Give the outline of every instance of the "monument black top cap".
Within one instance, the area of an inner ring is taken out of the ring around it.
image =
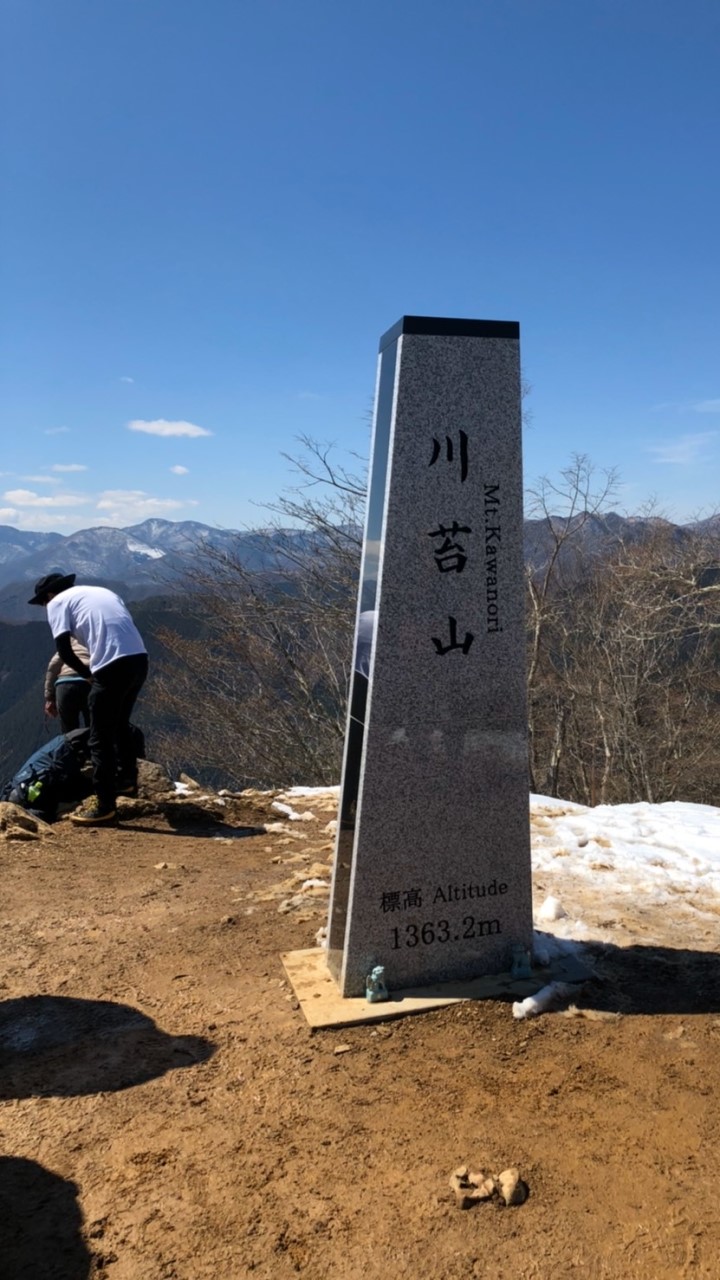
[[[414,334],[440,336],[465,336],[510,339],[519,340],[519,323],[514,321],[501,321],[415,316],[403,316],[397,323],[384,333],[380,340],[379,348],[380,352],[403,334]]]

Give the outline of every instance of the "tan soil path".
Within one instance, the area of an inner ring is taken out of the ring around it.
[[[235,839],[206,823],[172,828],[163,818],[138,817],[115,831],[78,831],[61,821],[46,840],[0,842],[3,905],[0,928],[0,1273],[4,1280],[242,1280],[246,1277],[423,1280],[670,1280],[720,1277],[720,966],[703,938],[699,953],[645,948],[606,953],[584,1003],[625,1013],[613,1023],[551,1015],[518,1024],[506,1004],[486,1002],[377,1026],[310,1034],[284,980],[279,954],[311,945],[327,911],[322,890],[291,911],[278,911],[298,875],[328,858],[327,812],[284,831]],[[508,1210],[491,1203],[458,1211],[446,1182],[455,1165],[466,1162],[493,1172],[517,1164],[531,1189],[526,1205]],[[261,799],[253,808],[229,805],[226,816],[248,825],[276,819]]]

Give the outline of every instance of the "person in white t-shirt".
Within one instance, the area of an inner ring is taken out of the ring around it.
[[[59,656],[67,666],[91,681],[88,705],[90,720],[89,743],[95,793],[70,816],[72,821],[88,825],[112,824],[116,819],[116,797],[118,793],[133,794],[137,786],[137,762],[134,737],[130,725],[130,714],[147,675],[148,657],[142,638],[122,600],[113,592],[103,587],[75,585],[75,575],[52,573],[40,579],[29,603],[46,606],[48,619]],[[89,662],[85,664],[72,649],[72,636],[88,650]]]

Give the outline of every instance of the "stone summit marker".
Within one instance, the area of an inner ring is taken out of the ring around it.
[[[368,676],[353,673],[329,924],[327,964],[343,998],[365,995],[367,975],[380,964],[390,993],[435,984],[448,984],[510,971],[515,947],[528,953],[532,944],[525,656],[519,330],[517,323],[405,316],[381,338],[369,493],[358,615],[365,631],[375,610],[375,631]]]

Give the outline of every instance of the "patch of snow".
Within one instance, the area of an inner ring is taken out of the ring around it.
[[[554,982],[547,985],[535,994],[520,1002],[513,1002],[512,1012],[514,1019],[523,1019],[537,1015],[557,1006],[576,992],[577,987],[573,984]]]
[[[547,897],[537,912],[537,919],[543,921],[555,921],[567,917],[567,913],[561,903],[559,899],[551,895]]]
[[[297,812],[290,806],[277,801],[272,801],[271,808],[285,816],[289,821],[309,821],[315,819],[315,815],[310,811]]]
[[[128,550],[136,554],[139,554],[151,559],[157,559],[165,557],[166,553],[163,549],[151,547],[145,544],[139,542],[132,538],[128,538],[126,544]]]
[[[688,945],[709,949],[716,945],[720,897],[720,808],[680,801],[587,807],[544,796],[530,796],[533,877],[542,903],[535,920],[551,927],[555,939],[628,944]],[[551,914],[548,897],[562,904],[563,915]]]
[[[533,937],[533,961],[542,967],[547,967],[557,958],[574,955],[580,957],[586,949],[583,941],[573,938],[567,938],[559,937],[554,934],[534,930]],[[584,926],[580,925],[580,930],[587,932]]]
[[[295,786],[287,789],[282,793],[289,797],[294,797],[318,795],[333,795],[339,797],[340,789],[339,784],[334,786],[316,787],[311,787]]]

